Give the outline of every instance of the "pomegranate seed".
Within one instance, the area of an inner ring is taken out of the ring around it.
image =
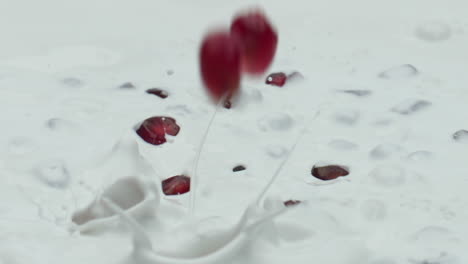
[[[289,201],[285,201],[284,204],[286,207],[297,205],[298,204],[302,202],[298,200],[287,200]]]
[[[282,87],[286,82],[287,77],[285,73],[279,72],[277,73],[273,73],[267,76],[266,83],[267,84],[275,86]]]
[[[200,50],[200,67],[202,80],[210,96],[216,101],[225,95],[230,96],[238,92],[240,84],[241,74],[240,75],[241,57],[240,48],[228,32],[220,31],[210,33],[203,39]]]
[[[146,93],[155,95],[163,99],[167,98],[168,97],[168,93],[167,91],[156,88],[153,88],[146,90]]]
[[[233,20],[231,26],[231,32],[232,34],[240,44],[242,51],[242,70],[247,73],[255,75],[259,75],[265,72],[272,62],[277,49],[278,36],[275,30],[263,12],[258,9],[238,14]]]
[[[318,167],[314,166],[311,172],[313,176],[321,180],[332,180],[342,176],[345,176],[349,174],[349,171],[341,166],[335,165],[327,165],[329,166],[324,166]]]
[[[233,172],[235,172],[242,171],[246,169],[246,167],[242,165],[239,165],[233,168]]]
[[[302,74],[296,71],[295,71],[290,74],[286,75],[285,73],[281,72],[273,73],[268,76],[265,83],[271,85],[281,87],[285,85],[286,81],[290,81],[303,79],[304,78]]]
[[[167,134],[172,136],[176,136],[180,130],[180,127],[176,124],[176,120],[170,117],[156,116],[145,120],[136,131],[136,132],[142,139],[148,143],[155,145],[159,145],[165,143],[166,141],[165,135]]]
[[[190,177],[184,176],[186,175],[178,175],[166,179],[162,181],[162,189],[164,194],[167,195],[177,195],[186,193],[190,191]]]
[[[163,117],[163,123],[165,130],[166,134],[173,136],[176,136],[180,130],[180,128],[176,123],[175,119],[169,117],[165,117],[164,119]]]

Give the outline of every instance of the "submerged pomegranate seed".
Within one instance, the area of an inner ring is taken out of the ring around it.
[[[167,134],[172,136],[176,136],[180,130],[180,127],[176,124],[176,120],[170,117],[159,116],[155,116],[145,120],[136,131],[136,132],[142,139],[148,143],[155,145],[159,145],[165,143],[166,139],[165,135]]]
[[[289,201],[285,201],[284,204],[286,207],[297,205],[298,204],[302,202],[298,200],[287,200]]]
[[[163,119],[163,123],[165,130],[166,134],[173,136],[176,136],[180,130],[180,128],[176,123],[175,119],[168,117],[164,117]]]
[[[245,166],[241,165],[239,165],[233,168],[233,172],[236,172],[246,170]]]
[[[273,73],[269,75],[268,76],[265,83],[271,85],[281,87],[286,83],[287,76],[285,73],[279,72],[277,73]]]
[[[241,46],[242,50],[242,69],[244,72],[256,75],[262,74],[265,72],[272,62],[277,49],[278,36],[275,30],[265,15],[259,10],[251,10],[237,15],[233,20],[231,26],[231,32]]]
[[[184,175],[179,175],[168,178],[162,181],[162,189],[164,194],[167,195],[177,195],[186,193],[190,191],[190,178]]]
[[[237,93],[239,89],[241,77],[240,71],[241,63],[241,57],[240,46],[233,39],[231,35],[228,32],[220,31],[210,33],[203,39],[200,50],[200,66],[201,76],[206,89],[212,98],[217,101],[225,95],[228,97]]]
[[[329,166],[324,166],[318,167],[314,166],[311,172],[313,176],[321,180],[332,180],[342,176],[345,176],[349,174],[348,170],[341,166],[335,165],[327,165]]]
[[[273,73],[267,76],[265,83],[271,85],[281,87],[285,85],[286,81],[300,80],[304,78],[302,74],[296,71],[293,72],[287,75],[285,73],[281,72]]]
[[[168,93],[167,91],[156,88],[153,88],[146,90],[146,93],[155,95],[163,99],[167,98],[168,97]]]

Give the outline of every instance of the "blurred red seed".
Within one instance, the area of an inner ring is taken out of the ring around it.
[[[162,189],[164,194],[167,195],[177,195],[186,193],[190,191],[190,178],[184,175],[178,175],[166,179],[162,181]]]
[[[248,10],[250,11],[243,12],[234,17],[231,26],[231,32],[232,34],[240,44],[242,49],[242,70],[247,73],[255,75],[260,75],[264,73],[273,61],[276,52],[278,39],[277,33],[264,13],[260,10]]]
[[[335,165],[329,165],[327,166],[313,167],[311,172],[313,176],[321,180],[332,180],[342,176],[345,176],[349,174],[348,170],[341,166]]]
[[[168,92],[164,90],[156,88],[153,88],[146,90],[146,93],[155,95],[163,99],[167,98],[168,96]]]
[[[143,122],[140,126],[136,131],[136,132],[142,139],[148,143],[155,145],[159,145],[165,143],[166,139],[165,135],[167,134],[172,136],[176,136],[180,130],[180,127],[177,125],[176,120],[170,117],[159,116],[155,116],[147,119],[143,121]]]
[[[234,172],[236,172],[246,170],[246,167],[242,165],[237,165],[239,166],[235,166],[232,170]]]
[[[273,73],[267,76],[265,84],[271,85],[281,87],[286,83],[287,78],[286,74],[282,72],[277,72],[279,73]]]
[[[239,91],[241,76],[241,55],[240,47],[237,42],[233,40],[232,36],[228,32],[222,31],[217,31],[207,34],[202,42],[199,55],[201,76],[206,89],[210,95],[216,102],[224,96],[230,96],[235,94]]]
[[[267,76],[265,83],[271,85],[280,87],[284,86],[287,82],[301,80],[304,78],[302,74],[296,71],[295,71],[287,75],[283,72],[271,73],[271,74]]]
[[[284,204],[287,208],[288,207],[296,205],[302,202],[298,200],[287,200],[289,201],[285,201]]]

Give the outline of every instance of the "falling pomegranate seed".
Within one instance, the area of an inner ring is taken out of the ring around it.
[[[165,134],[175,136],[179,133],[180,127],[176,124],[176,120],[170,117],[159,116],[155,116],[147,119],[143,121],[143,122],[140,126],[136,131],[136,132],[142,139],[148,143],[155,145],[159,145],[165,143],[166,139]]]
[[[288,207],[296,205],[302,202],[298,200],[287,200],[289,201],[285,201],[284,204],[287,208]]]
[[[203,40],[201,46],[199,55],[201,76],[205,87],[212,98],[216,102],[225,95],[228,97],[237,93],[240,87],[241,73],[241,54],[240,47],[228,32],[222,31],[210,32]]]
[[[153,88],[146,90],[146,93],[155,95],[163,99],[167,98],[168,97],[168,93],[167,91],[156,88]]]
[[[242,70],[247,73],[255,75],[259,75],[264,73],[273,61],[276,51],[278,39],[277,33],[266,16],[261,10],[256,9],[240,13],[233,19],[231,26],[231,33],[240,45],[242,53]]]
[[[277,73],[273,73],[269,75],[268,76],[266,80],[266,84],[281,87],[286,83],[287,76],[285,73],[279,72]]]
[[[242,165],[239,165],[233,168],[233,172],[236,172],[246,170],[246,167]]]
[[[341,166],[335,165],[326,165],[328,166],[313,167],[311,172],[313,176],[321,180],[328,181],[326,180],[331,180],[335,179],[339,177],[348,175],[349,173],[348,169],[345,168]]]
[[[167,195],[177,195],[186,193],[190,191],[190,177],[184,176],[186,175],[178,175],[166,179],[162,181],[162,189],[164,194]]]

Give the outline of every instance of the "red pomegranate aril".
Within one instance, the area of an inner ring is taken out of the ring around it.
[[[285,84],[287,79],[287,75],[286,74],[282,72],[277,72],[279,73],[273,73],[269,75],[268,76],[265,83],[269,85],[271,85],[281,87]]]
[[[237,172],[241,171],[246,170],[246,167],[242,165],[237,165],[239,166],[235,166],[232,170],[234,171],[232,172]]]
[[[186,193],[190,191],[190,177],[184,176],[186,175],[178,175],[169,178],[162,181],[162,189],[164,194],[167,195],[178,195]]]
[[[156,88],[152,88],[145,91],[147,92],[145,93],[152,94],[161,98],[164,99],[168,97],[168,92],[164,90]]]
[[[296,71],[293,72],[289,74],[285,74],[284,72],[271,73],[271,74],[267,76],[265,83],[271,85],[280,87],[285,86],[286,82],[303,80],[302,79],[304,78],[302,74]]]
[[[298,200],[289,200],[284,202],[283,202],[286,207],[288,207],[296,205],[302,202]]]
[[[261,10],[251,10],[238,14],[233,20],[231,26],[231,33],[240,44],[242,52],[242,70],[247,73],[254,75],[260,75],[264,73],[273,61],[276,51],[278,39],[277,33],[265,15]]]
[[[177,125],[176,120],[170,117],[159,116],[155,116],[147,119],[143,121],[143,122],[136,131],[136,132],[142,139],[148,143],[155,145],[159,145],[165,143],[166,139],[165,135],[167,134],[172,136],[176,136],[180,130],[180,127]]]
[[[237,43],[227,31],[218,31],[207,34],[202,42],[199,55],[200,63],[200,70],[203,83],[209,94],[212,98],[216,102],[224,96],[228,97],[236,94],[239,90],[241,77],[241,54],[240,47]]]
[[[329,165],[325,166],[315,166],[313,167],[311,172],[313,176],[321,180],[328,181],[326,180],[331,180],[335,179],[339,177],[348,175],[349,173],[348,169],[341,166],[335,165]]]
[[[172,136],[176,136],[179,133],[180,129],[180,128],[176,123],[175,119],[169,117],[165,117],[162,121],[163,121],[163,125],[165,130],[165,133]]]

